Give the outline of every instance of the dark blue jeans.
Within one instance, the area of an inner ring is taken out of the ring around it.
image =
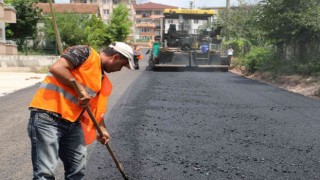
[[[84,179],[84,174],[86,161],[87,151],[81,126],[79,121],[72,123],[42,111],[31,111],[28,127],[28,133],[31,140],[31,151],[33,170],[33,180],[44,179],[55,179],[54,174],[59,158],[61,159],[64,165],[65,173],[65,180],[79,180]]]

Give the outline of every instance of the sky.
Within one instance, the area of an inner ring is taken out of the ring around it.
[[[188,8],[189,6],[189,0],[136,0],[138,4],[149,2],[152,2],[167,5],[175,6],[183,8]],[[226,5],[226,0],[195,0],[195,4],[196,8],[203,7],[225,7]],[[239,4],[238,1],[239,0],[230,0],[231,7],[232,6],[236,6]],[[55,0],[56,3],[68,3],[71,1],[69,0]],[[246,2],[252,4],[257,2],[259,0],[246,0]]]

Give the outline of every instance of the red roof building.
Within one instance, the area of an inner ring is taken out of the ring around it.
[[[160,37],[160,33],[161,28],[160,23],[160,18],[163,17],[163,10],[167,8],[178,8],[178,7],[149,2],[147,3],[134,5],[135,13],[136,14],[135,19],[135,33],[134,38],[135,42],[141,45],[147,46],[151,46],[151,43],[156,39],[154,38]]]
[[[59,4],[53,3],[52,6],[54,10],[55,13],[66,13],[85,14],[95,14],[99,16],[100,15],[99,10],[99,6],[96,4]],[[35,6],[43,10],[41,11],[45,14],[51,13],[50,7],[49,3],[39,3],[35,4]]]

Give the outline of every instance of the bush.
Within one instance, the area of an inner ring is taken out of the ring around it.
[[[297,65],[297,72],[301,75],[305,76],[314,75],[319,75],[320,73],[320,66],[319,62],[315,61],[316,62],[309,62],[305,64],[301,64]]]
[[[249,49],[250,45],[248,41],[244,39],[233,39],[235,40],[224,41],[223,44],[223,49],[228,49],[230,45],[234,50],[234,56],[240,57],[244,55],[248,49]]]
[[[244,65],[248,71],[252,73],[258,70],[265,70],[273,68],[275,65],[275,57],[271,51],[265,48],[261,47],[252,47],[250,51],[240,59],[240,63],[243,67]]]

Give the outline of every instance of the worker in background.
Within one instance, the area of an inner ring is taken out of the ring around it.
[[[28,132],[31,142],[31,151],[33,170],[33,179],[55,179],[54,173],[58,162],[58,157],[63,161],[65,172],[65,179],[69,179],[80,180],[84,179],[86,162],[87,150],[86,144],[91,144],[96,138],[101,144],[106,144],[109,140],[109,134],[107,131],[103,117],[106,112],[107,101],[112,89],[112,85],[105,73],[120,71],[124,66],[134,70],[133,53],[132,47],[122,42],[117,42],[108,46],[99,53],[89,46],[81,45],[70,47],[64,53],[50,68],[48,74],[40,86],[32,100],[29,107],[30,111],[30,115],[28,127]],[[91,109],[103,133],[103,136],[96,135],[96,130],[90,118],[84,108],[88,106]],[[74,78],[80,89],[82,97],[78,95],[70,80]]]
[[[134,43],[133,50],[133,58],[134,56],[133,60],[134,58],[135,69],[139,69],[139,59],[140,61],[143,57],[142,52],[141,54],[141,50],[136,43],[135,45]]]
[[[228,61],[228,65],[230,66],[232,59],[232,55],[233,57],[234,51],[233,49],[230,45],[228,51],[227,49]]]

